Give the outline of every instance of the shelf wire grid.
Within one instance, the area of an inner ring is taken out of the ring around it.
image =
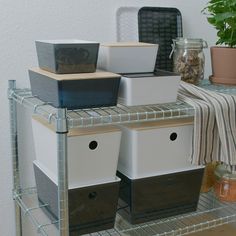
[[[95,126],[101,125],[125,123],[134,122],[141,122],[175,118],[179,118],[192,117],[194,113],[194,108],[186,103],[179,101],[172,103],[129,107],[119,104],[116,106],[84,109],[70,110],[67,111],[67,115],[68,127],[69,129],[73,128]],[[43,102],[35,96],[32,95],[31,90],[27,89],[17,89],[11,91],[10,96],[18,103],[30,109],[34,113],[39,115],[45,119],[50,123],[56,123],[56,109],[48,103]]]
[[[197,210],[193,212],[153,221],[136,225],[132,225],[129,223],[118,214],[117,213],[115,227],[112,229],[84,235],[85,236],[175,236],[186,235],[225,224],[231,223],[236,221],[236,203],[220,202],[215,196],[213,191],[201,194],[200,197]],[[37,229],[37,232],[44,236],[51,236],[55,234],[49,233],[49,227],[54,227],[54,231],[58,229],[54,226],[59,222],[44,216],[43,224],[37,217],[39,214],[34,213],[40,211],[48,205],[40,205],[38,202],[36,188],[29,188],[21,191],[21,193],[13,192],[14,198],[24,214],[29,217]]]
[[[231,85],[215,84],[211,83],[209,80],[205,79],[206,80],[202,80],[199,86],[207,90],[218,92],[231,95],[236,95],[236,85]]]
[[[47,218],[45,223],[41,223],[40,220],[40,216],[43,212],[40,210],[49,205],[47,204],[41,204],[36,200],[37,192],[35,187],[31,187],[33,188],[22,189],[19,193],[18,191],[13,191],[13,198],[18,205],[21,209],[23,215],[28,216],[33,225],[36,227],[38,233],[43,236],[47,236],[49,235],[46,230],[46,227],[53,225],[58,223],[58,221],[54,220],[49,221]]]
[[[236,204],[220,203],[214,196],[212,192],[208,194],[201,194],[198,209],[196,212],[183,215],[137,225],[131,225],[123,219],[117,213],[116,225],[114,229],[90,234],[92,236],[102,235],[103,236],[111,235],[138,236],[146,235],[153,236],[168,236],[187,235],[187,234],[200,231],[236,221]],[[178,101],[175,103],[133,107],[127,107],[120,105],[113,107],[75,110],[68,111],[67,115],[69,128],[73,128],[100,125],[106,124],[158,120],[162,119],[179,118],[193,116],[194,110],[192,107],[184,103]],[[20,104],[31,109],[35,113],[47,119],[49,123],[56,123],[56,113],[57,109],[33,96],[29,89],[15,89],[9,91],[9,97],[13,99]],[[51,233],[46,233],[49,226],[59,223],[54,220],[43,223],[39,222],[38,217],[34,213],[39,211],[45,207],[45,205],[28,206],[27,203],[36,201],[24,201],[25,197],[34,196],[37,203],[37,197],[36,190],[33,188],[14,192],[14,198],[23,211],[24,214],[29,216],[34,225],[37,227],[37,231],[43,236],[52,235]],[[202,82],[200,86],[207,89],[230,94],[236,94],[236,86],[230,86],[212,85],[207,80]]]

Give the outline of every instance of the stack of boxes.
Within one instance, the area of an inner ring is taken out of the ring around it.
[[[65,41],[60,40],[56,41],[51,40],[49,41],[36,41],[36,45],[39,65],[40,68],[29,70],[30,82],[33,95],[38,96],[42,101],[49,102],[56,107],[65,107],[68,109],[89,108],[93,107],[110,106],[116,105],[120,79],[120,75],[103,71],[96,71],[99,44],[94,42],[84,41],[79,40]]]
[[[121,131],[117,127],[111,126],[104,127],[73,129],[68,132],[68,181],[69,189],[68,193],[69,201],[69,218],[70,234],[75,235],[93,232],[110,228],[114,226],[118,198],[119,184],[120,180],[116,175],[121,135]],[[119,85],[120,81],[120,75],[103,71],[96,71],[99,44],[94,42],[81,41],[77,40],[69,41],[54,41],[37,41],[36,44],[39,64],[39,68],[29,70],[29,74],[32,92],[36,96],[42,100],[51,104],[55,107],[61,108],[74,109],[116,105]],[[47,212],[58,218],[58,209],[57,188],[58,184],[57,163],[57,135],[53,126],[36,117],[33,117],[32,124],[35,143],[36,160],[34,162],[34,168],[39,201],[48,204]]]
[[[138,223],[195,210],[198,201],[203,171],[203,166],[192,166],[190,161],[193,127],[193,119],[177,119],[121,125],[118,127],[110,126],[95,128],[84,128],[71,130],[68,135],[68,166],[69,188],[69,221],[71,233],[79,234],[88,233],[113,227],[119,194],[120,206],[124,206],[118,211],[132,223]],[[50,103],[56,107],[65,107],[69,109],[74,109],[116,105],[118,97],[120,103],[127,106],[135,106],[174,102],[176,102],[180,76],[173,73],[159,70],[154,71],[158,45],[143,43],[117,43],[101,45],[98,53],[99,43],[74,40],[76,41],[36,41],[40,69],[33,69],[29,71],[32,93],[44,101]],[[33,118],[32,122],[35,139],[36,160],[34,166],[39,199],[42,203],[49,203],[48,211],[56,217],[58,216],[57,187],[57,140],[54,128],[38,118]],[[96,71],[97,58],[98,56],[98,67],[106,71]]]
[[[120,193],[120,204],[121,208],[120,213],[132,223],[140,223],[195,210],[198,202],[203,172],[203,167],[191,165],[190,160],[192,143],[193,125],[193,119],[178,119],[164,120],[153,122],[135,123],[120,126],[122,133],[117,175],[121,178]],[[119,102],[129,106],[145,105],[175,102],[177,98],[178,87],[180,80],[180,76],[173,73],[159,70],[154,71],[157,49],[158,45],[139,43],[133,44],[118,43],[101,45],[98,65],[102,68],[122,74],[121,82],[119,92]]]

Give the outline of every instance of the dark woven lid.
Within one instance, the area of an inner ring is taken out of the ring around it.
[[[173,59],[168,58],[172,49],[171,45],[172,43],[172,39],[179,38],[177,37],[182,37],[182,19],[181,14],[179,10],[174,8],[150,7],[144,7],[139,10],[138,14],[139,42],[143,42],[159,44],[159,48],[156,61],[156,69],[160,69],[169,71],[173,71]]]

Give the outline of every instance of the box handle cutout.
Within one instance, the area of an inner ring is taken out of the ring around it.
[[[89,147],[91,150],[95,150],[96,149],[98,145],[97,141],[92,141],[89,143]]]
[[[175,141],[177,138],[177,133],[173,132],[172,134],[171,132],[170,139],[171,141]]]
[[[97,192],[91,192],[90,194],[89,192],[88,198],[92,200],[95,200],[97,197]]]

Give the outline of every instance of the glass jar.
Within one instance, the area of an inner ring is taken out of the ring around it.
[[[218,198],[223,201],[234,202],[236,202],[236,173],[229,170],[229,169],[230,168],[223,164],[222,164],[218,166],[217,167],[215,171],[216,181],[214,187],[215,193]]]
[[[201,39],[178,38],[177,39],[173,39],[172,50],[173,55],[174,71],[175,72],[180,74],[183,81],[194,84],[198,84],[200,80],[204,79],[204,72],[205,58],[204,54],[203,49],[208,47],[207,42]]]
[[[209,192],[211,189],[215,184],[216,179],[215,174],[214,175],[215,170],[220,163],[215,161],[211,162],[207,164],[206,164],[202,181],[201,190],[201,192]]]

